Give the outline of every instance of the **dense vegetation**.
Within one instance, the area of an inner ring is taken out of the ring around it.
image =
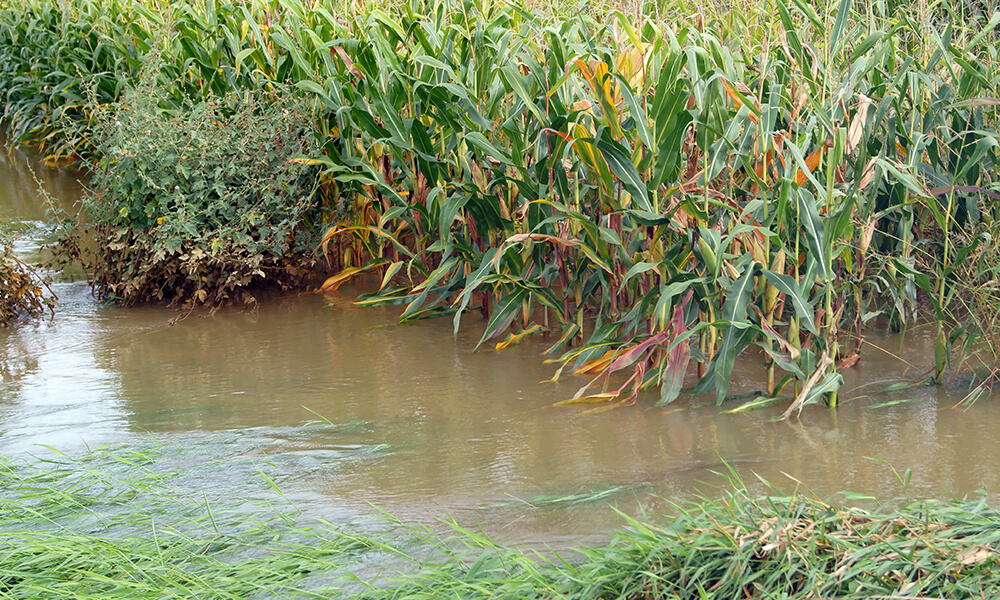
[[[891,510],[840,509],[804,495],[754,498],[739,484],[719,501],[677,505],[676,515],[658,524],[634,520],[608,544],[574,553],[564,550],[539,554],[495,545],[484,532],[464,529],[452,520],[449,527],[408,526],[383,534],[309,519],[281,502],[238,505],[201,494],[192,498],[156,469],[158,455],[170,449],[101,449],[75,459],[65,455],[32,464],[0,457],[0,531],[0,598],[330,598],[334,597],[393,598],[645,599],[778,598],[782,599],[957,598],[992,598],[1000,585],[997,545],[1000,540],[1000,514],[981,501],[922,502]],[[261,469],[261,485],[274,483]]]
[[[99,241],[95,278],[102,295],[128,303],[151,300],[254,303],[256,298],[246,289],[262,281],[284,287],[301,286],[302,278],[312,270],[314,238],[308,235],[309,222],[322,216],[311,199],[316,186],[316,169],[290,159],[313,151],[310,114],[295,97],[275,91],[253,91],[202,100],[174,114],[160,114],[163,88],[155,79],[159,64],[155,61],[142,72],[146,75],[136,89],[127,90],[123,103],[97,116],[93,188],[101,191],[88,199],[91,220],[95,223]]]
[[[304,250],[311,235],[333,272],[324,290],[360,274],[376,274],[382,285],[363,304],[403,304],[402,321],[452,314],[457,328],[464,313],[479,309],[488,321],[482,339],[509,346],[528,335],[553,334],[548,354],[564,372],[593,378],[570,402],[632,403],[641,390],[658,388],[660,404],[678,397],[691,361],[698,367],[694,391],[725,400],[736,355],[751,350],[770,367],[765,389],[752,406],[793,398],[789,411],[815,401],[836,404],[841,369],[855,362],[865,324],[908,325],[923,308],[939,339],[934,379],[985,367],[976,382],[979,392],[991,385],[1000,361],[996,322],[995,171],[998,153],[995,16],[941,3],[909,11],[897,3],[837,1],[818,9],[803,0],[777,0],[687,17],[683,5],[649,5],[657,19],[621,12],[548,16],[494,0],[416,0],[387,8],[279,1],[127,4],[116,0],[2,0],[0,14],[0,91],[15,142],[37,146],[55,164],[78,156],[92,161],[100,175],[86,212],[101,228],[95,265],[102,292],[126,302],[157,298],[214,302],[234,297],[235,290],[314,261]],[[245,163],[217,149],[204,150],[182,134],[190,129],[206,141],[241,118],[239,98],[264,98],[259,121],[243,120]],[[314,138],[298,143],[268,144],[285,109],[296,111],[308,102]],[[116,134],[94,123],[131,123],[143,95],[153,98],[155,127],[128,129],[127,163],[118,163]],[[304,184],[273,196],[265,178]],[[310,171],[286,171],[284,164],[317,168],[312,186],[302,183]],[[272,165],[274,175],[246,174],[250,164]]]

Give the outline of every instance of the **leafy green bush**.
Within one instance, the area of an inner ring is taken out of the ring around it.
[[[148,301],[223,303],[254,300],[246,289],[266,281],[286,287],[297,282],[312,264],[315,170],[295,157],[315,151],[309,110],[289,90],[234,92],[223,97],[212,97],[170,113],[160,108],[162,97],[154,61],[138,85],[125,93],[124,100],[97,112],[94,135],[98,158],[92,165],[92,191],[83,202],[86,214],[98,229],[94,269],[99,294],[126,304]]]

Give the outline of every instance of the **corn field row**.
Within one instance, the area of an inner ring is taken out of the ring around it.
[[[0,100],[14,143],[36,147],[55,165],[88,156],[94,146],[93,112],[119,103],[155,51],[163,114],[174,114],[191,101],[289,85],[308,100],[315,118],[316,151],[294,160],[317,168],[315,243],[330,272],[324,291],[365,274],[382,283],[358,303],[404,305],[401,321],[448,315],[458,326],[472,310],[487,320],[481,342],[503,348],[532,335],[551,335],[546,355],[563,375],[583,375],[587,382],[567,404],[594,403],[599,409],[633,403],[644,390],[658,390],[658,404],[673,402],[684,391],[726,400],[737,355],[752,351],[769,366],[763,393],[745,407],[790,401],[785,416],[811,403],[837,404],[842,370],[856,362],[866,326],[905,328],[921,316],[936,328],[938,354],[929,375],[938,381],[972,370],[975,390],[986,391],[1000,367],[995,232],[998,82],[996,33],[1000,14],[937,2],[923,9],[897,2],[770,0],[723,9],[672,5],[657,6],[657,20],[632,13],[541,15],[515,3],[489,0],[416,0],[384,8],[293,0],[159,3],[110,0],[1,0],[0,5]],[[125,208],[108,216],[116,227],[138,227]],[[157,214],[146,214],[141,227],[157,228]]]

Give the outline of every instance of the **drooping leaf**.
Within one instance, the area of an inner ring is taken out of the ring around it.
[[[814,312],[812,307],[805,296],[801,292],[798,282],[790,276],[782,273],[778,273],[767,269],[762,269],[763,273],[769,282],[780,292],[784,293],[791,302],[797,315],[800,319],[803,326],[815,335],[819,335],[814,322]]]
[[[520,343],[528,337],[542,330],[542,326],[536,323],[532,323],[530,326],[524,329],[519,332],[510,334],[505,340],[496,344],[496,349],[501,350]]]
[[[322,293],[335,291],[344,283],[355,277],[369,272],[389,262],[388,259],[381,258],[371,261],[360,267],[349,267],[344,269],[338,274],[328,278],[320,287],[317,291]]]
[[[826,251],[827,246],[824,227],[815,202],[815,197],[805,189],[799,188],[793,192],[795,199],[801,227],[804,232],[809,249],[811,258],[817,266],[816,276],[825,282],[829,282],[833,275],[829,257]]]
[[[684,380],[691,358],[689,337],[681,337],[686,331],[684,319],[684,310],[687,303],[686,301],[680,306],[675,307],[671,325],[673,340],[665,358],[666,366],[663,371],[660,396],[657,406],[662,406],[670,403],[677,399],[682,391]]]
[[[754,275],[759,265],[751,262],[739,279],[733,283],[727,293],[722,313],[722,320],[727,323],[719,349],[713,361],[716,365],[715,376],[715,385],[717,397],[717,404],[721,405],[727,394],[737,352],[737,338],[740,324],[750,325],[747,319],[747,312],[755,282]]]
[[[652,346],[662,343],[668,339],[669,331],[663,331],[634,346],[623,351],[618,356],[608,367],[609,372],[615,372],[633,364],[639,357],[642,353]]]
[[[484,342],[497,336],[510,325],[513,320],[519,313],[523,302],[527,300],[530,291],[524,288],[519,288],[497,300],[485,330],[476,346],[477,349]]]
[[[630,194],[640,209],[651,212],[654,210],[650,202],[649,195],[646,185],[625,150],[620,144],[601,139],[596,142],[597,147],[606,161],[610,169],[621,182],[626,191]]]

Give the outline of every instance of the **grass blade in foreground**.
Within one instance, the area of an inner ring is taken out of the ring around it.
[[[309,516],[250,504],[210,504],[201,496],[187,496],[155,471],[157,451],[120,449],[32,464],[0,458],[0,598],[333,598],[421,598],[632,599],[661,598],[690,600],[756,598],[863,600],[876,597],[947,598],[990,597],[1000,586],[1000,514],[981,501],[925,501],[885,513],[838,507],[806,496],[752,498],[738,480],[721,499],[677,504],[675,516],[640,521],[621,514],[627,526],[605,546],[541,554],[495,545],[485,533],[446,519],[444,536],[438,527],[398,524],[393,535],[367,535],[315,520],[305,525]],[[350,571],[371,572],[374,566],[380,573],[367,581]]]

